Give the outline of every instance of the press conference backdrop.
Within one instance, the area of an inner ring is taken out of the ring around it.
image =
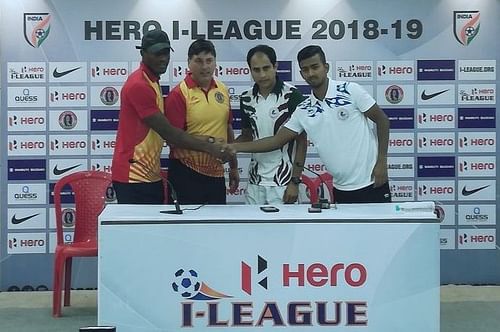
[[[390,118],[391,128],[388,164],[393,201],[433,200],[439,202],[445,217],[441,227],[442,283],[500,284],[500,253],[497,243],[498,185],[496,179],[498,162],[496,100],[500,6],[497,0],[427,0],[411,2],[343,0],[329,1],[190,1],[123,0],[119,2],[108,0],[67,0],[37,1],[20,0],[1,2],[1,150],[1,196],[0,273],[2,290],[51,288],[53,252],[56,244],[52,187],[61,176],[83,170],[110,170],[120,103],[120,90],[127,77],[139,65],[140,55],[135,48],[145,30],[160,26],[169,34],[174,50],[168,72],[160,79],[164,94],[183,79],[187,69],[187,48],[194,39],[204,37],[213,41],[217,50],[216,76],[229,87],[236,132],[240,130],[239,94],[253,83],[245,60],[248,49],[258,44],[269,44],[278,51],[280,77],[295,84],[305,95],[311,93],[299,74],[296,53],[308,44],[320,44],[326,52],[332,78],[358,82],[373,96]],[[76,265],[75,282],[78,287],[96,287],[95,259],[87,259]],[[230,203],[244,202],[249,155],[241,155],[239,161],[242,181],[236,193],[227,195]],[[65,195],[65,241],[71,241],[74,218],[71,195]],[[317,172],[326,172],[314,147],[310,142],[306,165]],[[168,147],[164,148],[162,165],[168,167]]]

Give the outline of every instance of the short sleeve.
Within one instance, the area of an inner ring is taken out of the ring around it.
[[[167,97],[165,103],[165,114],[171,125],[177,128],[185,130],[186,128],[186,104],[185,99],[183,95],[178,86],[172,90]]]
[[[143,119],[156,113],[161,112],[156,102],[157,98],[156,93],[152,87],[144,84],[136,84],[131,87],[131,93],[127,97],[132,106],[137,112],[139,118]]]
[[[358,83],[350,82],[347,88],[357,108],[363,113],[369,110],[376,102],[372,96],[361,86]]]

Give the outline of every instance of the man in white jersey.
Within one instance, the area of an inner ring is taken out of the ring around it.
[[[339,203],[379,203],[391,201],[387,170],[387,155],[389,131],[389,120],[373,99],[362,87],[355,83],[331,80],[327,76],[329,66],[323,51],[319,46],[311,45],[302,49],[297,56],[302,76],[312,89],[311,96],[298,105],[290,120],[274,136],[252,142],[232,144],[228,147],[238,152],[263,152],[275,150],[305,131],[316,147],[321,159],[333,177],[335,201]]]
[[[239,142],[246,142],[275,135],[285,122],[289,120],[297,105],[305,99],[302,95],[294,86],[284,82],[277,77],[277,58],[274,49],[266,45],[258,45],[248,51],[247,60],[255,85],[250,89],[243,92],[240,96],[240,105],[242,134],[234,141]],[[305,133],[283,145],[279,150],[263,153],[253,153],[249,168],[249,176],[246,194],[246,204],[271,204],[294,203],[298,196],[298,187],[304,164],[307,145]]]

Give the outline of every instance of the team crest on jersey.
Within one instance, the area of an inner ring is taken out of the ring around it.
[[[471,42],[477,35],[479,31],[480,25],[480,11],[454,11],[454,19],[453,23],[454,29],[454,33],[456,40],[464,46],[468,46]]]
[[[337,111],[337,115],[340,120],[347,120],[349,118],[349,114],[347,110],[343,108],[339,108]]]
[[[50,31],[50,25],[51,15],[48,13],[24,13],[24,33],[25,39],[32,47],[36,48],[40,47],[42,43],[46,40],[49,35]]]
[[[271,108],[269,112],[269,116],[274,119],[278,117],[280,113],[279,109],[275,107],[276,108]]]
[[[224,103],[225,97],[224,99],[224,95],[220,92],[219,91],[215,93],[215,100],[219,103],[221,104]]]

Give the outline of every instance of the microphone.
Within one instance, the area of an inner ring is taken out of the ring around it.
[[[332,204],[333,204],[333,208],[337,208],[336,207],[335,203],[333,199],[334,198],[333,191],[332,192],[328,192],[333,202],[331,203],[329,202],[328,198],[325,197],[324,186],[326,186],[328,191],[330,189],[329,188],[326,182],[323,178],[322,175],[314,171],[308,167],[304,167],[304,169],[316,175],[319,179],[321,183],[320,190],[320,195],[319,202],[317,203],[312,203],[312,207],[315,208],[326,209],[330,209]]]
[[[168,184],[170,189],[169,191],[175,207],[175,210],[171,211],[159,211],[163,213],[174,214],[183,214],[183,212],[178,201],[177,193],[168,178],[164,178],[167,183]],[[137,160],[133,159],[129,159],[128,161],[131,165],[132,164],[136,163],[142,166],[148,173],[148,177],[150,177],[154,175],[158,176],[163,179],[163,178],[160,173],[154,172],[147,166],[141,162]]]

